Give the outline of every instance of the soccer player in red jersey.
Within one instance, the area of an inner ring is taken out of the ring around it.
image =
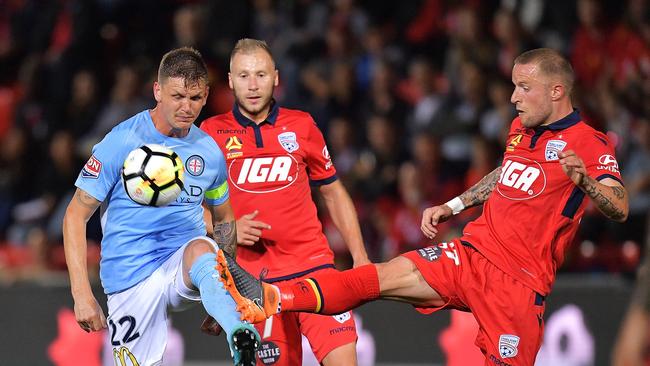
[[[628,199],[614,154],[614,148],[605,135],[586,125],[571,104],[570,95],[575,76],[568,61],[556,51],[549,49],[535,49],[516,57],[512,73],[514,88],[511,99],[518,113],[511,126],[502,165],[487,175],[473,187],[445,204],[424,209],[420,230],[431,240],[437,235],[437,225],[468,207],[483,204],[483,215],[466,226],[460,238],[406,253],[386,263],[365,265],[347,271],[311,276],[296,283],[275,286],[257,280],[223,255],[217,258],[222,280],[248,321],[260,321],[277,311],[304,311],[324,314],[337,313],[378,298],[391,299],[411,303],[424,314],[445,308],[472,311],[479,325],[476,343],[486,357],[485,365],[533,365],[542,340],[545,297],[549,294],[557,269],[563,261],[564,252],[574,236],[589,200],[608,218],[621,222],[627,220]]]
[[[281,284],[318,273],[336,272],[333,265],[334,257],[318,219],[316,207],[311,198],[310,184],[318,188],[335,223],[348,246],[356,266],[369,263],[362,239],[357,217],[352,201],[337,176],[322,134],[309,113],[279,107],[273,98],[274,87],[278,85],[278,74],[270,50],[264,41],[244,39],[238,42],[231,53],[229,80],[236,102],[232,111],[209,118],[202,123],[201,128],[213,137],[226,156],[231,199],[237,222],[237,236],[238,240],[237,261],[251,273],[264,273],[265,281]],[[300,313],[288,313],[278,314],[257,325],[262,338],[258,364],[301,365],[301,333],[307,337],[319,362],[325,365],[356,365],[356,329],[351,313],[343,311],[334,316]]]

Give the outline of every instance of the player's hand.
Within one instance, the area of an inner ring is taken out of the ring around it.
[[[453,216],[452,209],[448,206],[443,204],[443,205],[428,208],[423,211],[421,226],[421,230],[427,238],[432,239],[436,236],[438,232],[437,225],[445,221]]]
[[[79,300],[75,300],[74,309],[76,321],[83,330],[87,332],[98,331],[107,327],[107,323],[103,311],[94,296],[88,296],[90,297],[85,297]]]
[[[571,179],[573,183],[579,186],[581,185],[584,177],[587,173],[585,166],[581,158],[575,154],[576,153],[572,150],[558,152],[559,162],[563,170],[567,176]]]
[[[202,323],[200,328],[203,333],[213,336],[217,336],[222,332],[222,328],[219,324],[212,316],[208,315],[209,316],[206,316]]]
[[[242,245],[251,246],[258,242],[262,234],[262,230],[267,229],[265,230],[271,229],[271,226],[265,222],[254,220],[260,211],[256,210],[254,212],[244,215],[236,221],[237,233],[237,244]]]

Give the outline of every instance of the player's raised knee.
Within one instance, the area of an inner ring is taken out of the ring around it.
[[[208,240],[204,238],[198,238],[191,241],[187,246],[184,253],[184,257],[188,263],[193,263],[195,259],[206,253],[215,253],[216,255],[216,250],[214,244]]]

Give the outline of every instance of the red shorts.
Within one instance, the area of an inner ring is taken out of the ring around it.
[[[461,244],[460,240],[456,239],[449,243],[443,243],[402,254],[414,263],[427,282],[448,303],[441,308],[418,308],[422,313],[430,313],[443,308],[452,308],[472,312],[479,325],[479,330],[475,343],[486,357],[485,365],[497,366],[518,365],[533,365],[543,338],[543,317],[545,306],[543,297],[499,269],[490,262],[469,243]]]
[[[352,312],[349,311],[335,316],[298,312],[289,312],[276,314],[265,321],[255,325],[262,339],[262,343],[258,353],[257,365],[291,366],[302,365],[302,333],[308,339],[315,356],[320,363],[330,351],[344,345],[356,342],[357,338],[356,328]],[[315,273],[324,273],[337,270],[329,268],[313,272],[299,278],[309,278]],[[288,281],[277,282],[273,284],[297,281],[299,277]]]

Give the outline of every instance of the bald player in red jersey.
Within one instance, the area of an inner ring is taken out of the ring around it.
[[[265,42],[252,39],[243,39],[238,42],[231,54],[229,81],[237,102],[231,112],[211,117],[202,123],[201,128],[213,137],[226,157],[232,206],[237,220],[237,261],[251,273],[264,273],[265,281],[281,284],[318,273],[334,272],[334,256],[323,233],[309,185],[318,187],[324,199],[329,212],[349,248],[356,266],[369,263],[362,239],[354,206],[346,190],[336,176],[336,172],[322,134],[309,113],[279,107],[272,98],[274,86],[278,86],[278,74],[269,49]],[[298,365],[302,364],[301,333],[307,337],[318,361],[325,365],[356,365],[356,327],[350,311],[332,316],[302,313],[282,313],[256,326],[263,338],[258,354],[258,365]]]
[[[460,238],[406,253],[386,263],[367,265],[339,273],[312,276],[294,284],[276,286],[259,281],[222,255],[217,260],[222,280],[248,321],[260,321],[277,311],[305,311],[326,314],[340,312],[378,298],[389,299],[411,303],[424,313],[449,308],[471,311],[480,326],[475,343],[485,355],[485,365],[533,365],[543,337],[544,301],[551,289],[557,269],[562,263],[564,250],[572,241],[589,200],[608,218],[621,222],[627,220],[628,198],[622,183],[612,145],[605,135],[586,125],[571,104],[570,93],[574,80],[573,70],[565,58],[552,49],[536,49],[521,54],[514,62],[512,80],[515,87],[511,99],[519,114],[512,123],[502,164],[473,187],[445,204],[424,209],[421,228],[426,237],[433,239],[438,232],[437,225],[468,207],[484,203],[482,216],[466,226]]]

